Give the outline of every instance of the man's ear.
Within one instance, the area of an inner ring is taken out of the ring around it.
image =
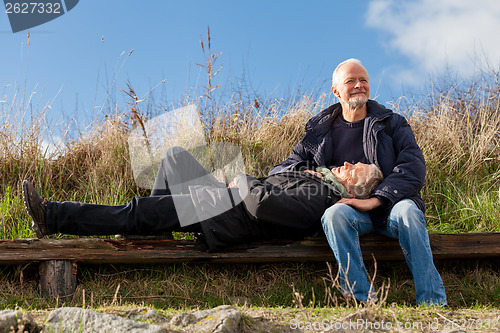
[[[351,185],[349,184],[348,184],[344,185],[344,186],[348,194],[348,198],[353,199],[351,198],[355,198],[355,195],[353,193],[353,189]]]
[[[334,94],[337,98],[339,98],[339,94],[337,89],[336,89],[333,85],[331,89]]]

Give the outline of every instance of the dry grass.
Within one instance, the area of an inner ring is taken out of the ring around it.
[[[446,90],[446,94],[433,93],[418,103],[394,105],[394,110],[407,115],[427,161],[427,178],[423,193],[428,208],[429,230],[434,231],[500,231],[500,213],[498,195],[500,172],[500,121],[498,87],[491,84],[483,86],[474,85],[466,91]],[[140,188],[134,181],[131,168],[127,139],[133,129],[148,120],[144,113],[140,113],[138,100],[132,100],[133,113],[127,110],[97,122],[80,137],[64,140],[65,150],[57,156],[44,148],[43,139],[48,131],[43,110],[39,115],[26,117],[26,106],[17,109],[2,107],[2,125],[0,129],[0,201],[3,238],[30,236],[28,217],[23,211],[19,194],[20,182],[24,179],[32,180],[42,191],[43,195],[54,200],[73,200],[109,204],[124,204],[134,195],[148,195],[148,191]],[[302,97],[295,102],[256,100],[246,103],[232,99],[227,106],[218,108],[213,123],[206,123],[206,142],[229,142],[237,145],[241,150],[247,173],[263,177],[272,166],[286,158],[304,133],[304,125],[311,116],[328,105],[327,97],[323,95],[314,101],[310,94]]]
[[[65,302],[65,306],[81,306],[85,304],[88,308],[133,304],[163,309],[208,308],[224,304],[253,307],[291,307],[299,309],[344,308],[370,308],[376,312],[393,304],[415,306],[415,297],[412,277],[405,263],[381,262],[376,269],[371,263],[367,265],[369,276],[375,276],[372,283],[379,294],[379,301],[375,304],[365,306],[343,297],[339,291],[336,265],[330,266],[325,263],[297,263],[224,265],[202,264],[112,265],[80,265],[78,271],[78,286],[74,294]],[[448,304],[453,308],[500,307],[500,297],[498,260],[490,261],[441,261],[436,264],[447,290]],[[19,267],[7,266],[0,268],[0,309],[18,306],[28,309],[45,309],[64,305],[59,299],[40,296],[37,283],[37,265]]]
[[[402,108],[404,113],[409,114],[409,120],[415,133],[418,142],[424,153],[427,164],[426,183],[422,192],[428,209],[427,213],[431,231],[473,232],[478,231],[500,231],[500,204],[499,200],[500,170],[500,108],[498,74],[493,72],[467,84],[444,86],[439,93],[437,89],[417,103]]]
[[[220,141],[231,142],[239,146],[245,159],[247,173],[258,176],[265,176],[272,166],[284,160],[291,153],[292,147],[304,136],[304,126],[308,119],[324,106],[322,99],[317,104],[310,100],[307,95],[302,100],[290,106],[285,111],[279,100],[264,108],[264,110],[258,110],[264,107],[259,104],[259,109],[252,104],[243,109],[239,108],[231,109],[218,117],[214,123],[209,134],[210,141]]]
[[[415,134],[421,147],[425,153],[428,164],[431,168],[428,174],[428,182],[436,178],[434,167],[447,170],[449,176],[456,176],[460,179],[466,179],[471,182],[475,182],[486,176],[491,180],[498,180],[499,175],[498,170],[493,170],[496,174],[490,174],[490,165],[495,166],[495,162],[499,162],[500,150],[500,115],[498,111],[498,98],[491,99],[495,96],[485,96],[480,100],[473,100],[467,104],[457,101],[457,97],[449,94],[442,96],[435,96],[436,101],[434,107],[412,115],[411,120]]]
[[[32,180],[46,197],[56,200],[73,200],[109,204],[123,204],[134,195],[148,195],[148,191],[138,187],[133,177],[127,140],[131,132],[137,128],[151,137],[151,133],[146,133],[146,121],[161,114],[151,114],[149,100],[146,113],[140,109],[146,97],[139,98],[129,82],[125,93],[131,99],[128,105],[114,106],[107,118],[95,120],[92,127],[84,130],[85,134],[77,137],[64,137],[68,130],[64,128],[57,130],[62,134],[64,151],[57,154],[48,149],[44,140],[54,130],[47,125],[45,115],[51,105],[42,105],[35,98],[36,92],[29,93],[16,90],[9,102],[4,91],[1,105],[0,124],[0,230],[5,238],[22,237],[31,234],[27,216],[23,211],[19,194],[20,184],[23,179]],[[427,95],[410,102],[402,98],[392,109],[407,116],[427,160],[427,178],[422,193],[428,209],[429,230],[462,232],[479,231],[500,231],[499,183],[500,177],[500,121],[499,104],[500,82],[498,72],[490,69],[468,82],[449,80],[434,84]],[[205,60],[200,66],[206,70],[207,80],[201,90],[204,98],[196,101],[205,129],[202,137],[207,143],[226,142],[236,144],[242,152],[246,173],[258,176],[266,175],[269,168],[286,158],[304,133],[304,125],[309,118],[331,103],[329,96],[313,91],[283,100],[267,98],[239,91],[223,96],[224,89],[217,81],[217,75],[222,68],[217,62],[221,53],[214,51],[209,29],[206,40],[200,40]],[[180,107],[191,103],[188,95]],[[188,134],[193,129],[186,125]]]

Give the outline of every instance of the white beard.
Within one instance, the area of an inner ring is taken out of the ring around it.
[[[353,109],[358,109],[362,107],[367,103],[368,99],[367,97],[362,97],[360,98],[350,98],[347,103]]]

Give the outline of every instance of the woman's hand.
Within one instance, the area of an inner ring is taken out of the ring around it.
[[[236,181],[237,177],[236,177],[226,186],[229,188],[237,188]]]
[[[322,178],[323,175],[321,173],[311,170],[305,170],[303,171],[311,174],[319,178]]]

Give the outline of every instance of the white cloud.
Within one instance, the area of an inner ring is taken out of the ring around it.
[[[64,142],[61,137],[55,136],[51,136],[48,138],[44,138],[41,143],[41,151],[44,157],[48,159],[54,159],[62,155],[66,147]]]
[[[426,75],[435,72],[441,72],[447,67],[454,72],[464,75],[471,75],[477,68],[486,62],[496,68],[500,61],[500,39],[498,35],[500,28],[500,0],[417,0],[411,1],[389,0],[371,0],[367,15],[367,25],[383,31],[388,34],[387,46],[391,49],[399,52],[409,58],[415,66],[412,71],[415,75]]]

